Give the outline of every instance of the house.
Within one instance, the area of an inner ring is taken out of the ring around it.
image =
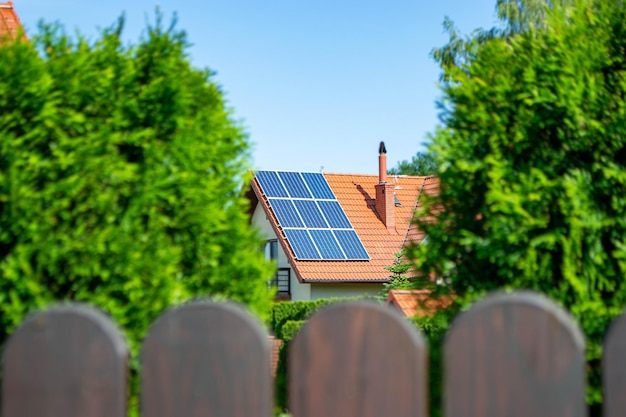
[[[18,16],[15,11],[13,2],[8,2],[4,3],[0,3],[0,41],[7,36],[11,39],[16,39],[21,31],[23,31],[21,23]]]
[[[431,290],[400,290],[394,289],[389,291],[386,304],[397,309],[400,313],[406,317],[421,316],[434,314],[436,310],[445,308],[452,304],[453,298],[450,296],[440,296],[433,299]]]
[[[386,147],[380,142],[377,175],[344,174],[274,171],[258,171],[252,181],[250,193],[252,221],[266,241],[265,252],[267,257],[277,262],[278,270],[273,283],[278,289],[278,298],[290,300],[312,300],[321,298],[377,295],[389,278],[390,272],[384,268],[393,265],[396,255],[408,241],[421,242],[426,236],[410,222],[424,195],[438,191],[438,179],[432,176],[388,176],[386,166]]]

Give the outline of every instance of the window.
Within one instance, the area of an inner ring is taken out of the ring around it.
[[[272,286],[277,288],[277,296],[281,297],[290,295],[290,268],[279,268],[268,284],[268,286]],[[278,261],[278,243],[277,239],[267,240],[264,246],[264,251],[266,259],[273,261]]]
[[[278,243],[276,239],[272,239],[274,240],[269,240],[265,243],[264,250],[266,259],[276,261],[278,257]]]
[[[290,295],[290,268],[279,268],[276,273],[272,280],[271,285],[277,288],[277,296],[281,296]]]

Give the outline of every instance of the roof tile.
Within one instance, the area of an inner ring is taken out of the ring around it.
[[[438,298],[431,297],[432,290],[390,290],[387,299],[386,303],[395,307],[407,317],[412,317],[417,315],[421,316],[434,314],[436,310],[449,306],[452,302],[451,296],[441,296]]]

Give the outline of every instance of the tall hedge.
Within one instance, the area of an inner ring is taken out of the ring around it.
[[[448,281],[460,300],[470,301],[495,288],[532,288],[542,291],[568,308],[582,325],[589,341],[588,352],[591,387],[588,400],[593,404],[600,403],[599,366],[602,339],[609,322],[626,306],[626,107],[626,10],[622,2],[611,0],[578,0],[574,7],[557,8],[549,13],[545,25],[505,39],[492,39],[479,45],[475,57],[459,68],[449,68],[451,80],[444,88],[442,126],[434,135],[431,149],[438,157],[441,192],[427,207],[436,220],[420,223],[428,235],[428,243],[409,251],[422,274],[434,274]]]
[[[271,299],[266,282],[272,270],[258,250],[259,242],[250,225],[241,189],[246,176],[249,145],[245,133],[226,107],[222,90],[213,80],[210,71],[190,65],[184,32],[164,27],[159,17],[137,44],[125,45],[121,39],[123,21],[106,30],[95,41],[66,36],[58,25],[42,25],[31,41],[5,42],[0,49],[0,344],[28,311],[56,300],[79,300],[95,304],[111,314],[117,323],[126,330],[134,347],[158,313],[168,306],[196,296],[213,294],[241,301],[263,316],[268,312]]]

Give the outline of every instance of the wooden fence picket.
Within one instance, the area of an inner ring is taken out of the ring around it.
[[[614,320],[607,333],[604,344],[604,349],[602,361],[602,370],[604,394],[604,417],[626,417],[626,360],[624,359],[626,355],[626,315],[623,314]]]
[[[529,417],[586,416],[584,339],[582,333],[570,317],[550,300],[538,294],[529,291],[510,294],[495,294],[479,302],[455,320],[445,342],[444,351],[444,416],[449,417]]]
[[[289,383],[290,411],[294,417],[387,417],[426,417],[428,413],[426,388],[427,368],[427,354],[424,340],[417,330],[392,310],[370,303],[335,304],[314,314],[291,343],[289,351]]]
[[[8,340],[3,353],[3,394],[2,417],[23,417],[27,416],[46,417],[125,417],[127,412],[127,349],[125,341],[114,325],[103,313],[83,305],[65,305],[29,316]]]
[[[267,336],[261,325],[239,307],[229,303],[195,302],[166,312],[155,322],[143,344],[140,356],[141,367],[140,406],[142,417],[189,417],[193,416],[270,417],[272,412],[272,381],[270,367],[270,348]]]

